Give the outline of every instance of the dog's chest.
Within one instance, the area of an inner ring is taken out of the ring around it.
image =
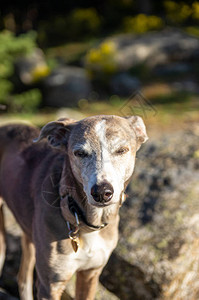
[[[93,233],[82,234],[80,242],[80,246],[77,252],[73,254],[73,258],[75,262],[77,265],[77,269],[79,270],[83,270],[93,268],[98,268],[105,265],[108,260],[108,259],[113,248],[106,240],[101,237],[99,232],[91,232]]]

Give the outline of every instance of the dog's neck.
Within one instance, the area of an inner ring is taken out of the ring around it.
[[[82,186],[75,178],[69,165],[67,161],[64,166],[60,182],[60,187],[61,205],[62,213],[65,219],[72,224],[74,223],[74,216],[72,216],[68,206],[68,196],[72,198],[76,203],[84,214],[84,216],[86,219],[87,223],[97,227],[103,224],[108,224],[114,222],[114,221],[118,214],[119,208],[119,204],[101,208],[93,206],[88,203],[87,198]]]

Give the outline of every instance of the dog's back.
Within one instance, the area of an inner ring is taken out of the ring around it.
[[[36,185],[39,190],[43,181],[41,180],[46,176],[42,170],[43,165],[45,165],[44,170],[47,174],[49,164],[44,162],[45,160],[51,162],[53,157],[56,157],[57,153],[46,143],[34,144],[32,140],[38,137],[39,131],[38,129],[27,125],[20,124],[18,125],[9,125],[0,127],[0,195],[7,204],[14,214],[18,222],[26,233],[31,237],[31,231],[34,208],[34,204],[32,191]],[[42,179],[36,182],[34,181],[34,177]],[[33,175],[37,172],[37,176]]]
[[[12,211],[16,212],[15,216],[20,224],[20,221],[17,216],[17,212],[19,211],[22,213],[27,213],[26,208],[28,206],[22,206],[20,199],[15,198],[16,193],[20,190],[21,199],[25,197],[28,192],[29,180],[29,174],[31,170],[22,178],[21,169],[26,167],[25,164],[25,156],[22,154],[29,151],[32,141],[38,134],[38,130],[35,128],[24,124],[20,124],[16,125],[14,124],[0,127],[0,196],[5,200]],[[31,212],[32,208],[31,202],[29,205],[29,209]],[[27,200],[28,202],[29,195],[27,195]]]
[[[12,124],[10,125],[1,126],[0,129],[0,152],[1,156],[4,150],[4,149],[8,147],[14,143],[19,145],[23,145],[27,147],[27,146],[31,144],[33,139],[38,136],[39,131],[37,128],[29,126],[25,124]]]

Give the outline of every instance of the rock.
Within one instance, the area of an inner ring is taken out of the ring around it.
[[[158,65],[163,65],[167,64],[171,62],[182,62],[197,61],[199,57],[199,39],[195,37],[185,33],[182,31],[174,29],[165,30],[158,32],[154,32],[141,35],[138,36],[130,34],[121,35],[110,40],[116,44],[117,50],[116,62],[120,70],[128,70],[134,66],[145,63],[148,67],[152,68]]]
[[[138,153],[136,167],[132,182],[127,192],[129,197],[121,210],[120,235],[120,240],[116,249],[115,254],[120,257],[127,263],[130,269],[137,268],[139,274],[140,286],[135,284],[136,288],[133,286],[133,299],[157,299],[166,300],[170,299],[189,300],[198,299],[199,291],[198,279],[199,263],[199,256],[197,248],[199,239],[198,230],[198,220],[199,210],[198,205],[199,183],[199,170],[194,166],[198,159],[194,154],[198,147],[198,137],[190,128],[189,131],[182,131],[166,134],[158,139],[147,142],[144,146]],[[112,289],[117,289],[117,296],[123,293],[123,285],[119,286],[118,283],[121,279],[121,274],[125,274],[126,268],[122,269],[123,263],[114,277],[111,278]],[[107,279],[111,276],[114,265],[107,265]],[[133,282],[137,281],[137,274],[132,272],[131,278]],[[140,289],[148,293],[140,296]],[[129,292],[121,299],[129,299]],[[127,289],[128,291],[128,283],[124,280]]]
[[[113,75],[110,81],[110,92],[111,94],[125,97],[128,97],[133,93],[139,89],[140,89],[141,83],[136,77],[133,77],[127,73],[123,72],[125,73],[119,73],[115,75]]]
[[[172,87],[175,89],[173,90],[180,91],[185,91],[195,93],[199,93],[199,87],[197,81],[190,79],[186,79],[188,80],[175,81],[173,82]]]
[[[83,98],[88,98],[91,91],[91,84],[86,72],[83,68],[75,67],[61,67],[52,72],[53,73],[44,80],[43,87],[43,93],[45,105],[49,106],[58,107],[71,107],[76,106],[79,100]]]
[[[0,104],[0,111],[5,111],[7,107],[5,106],[7,105]]]
[[[171,281],[169,285],[163,287],[163,294],[165,300],[179,299],[194,300],[198,299],[199,295],[199,257],[198,253],[199,245],[199,237],[198,233],[199,228],[198,223],[199,225],[199,213],[195,213],[189,220],[187,224],[187,229],[185,232],[186,238],[189,243],[184,244],[181,249],[178,257],[174,260],[172,264],[173,270],[173,276]]]
[[[33,51],[32,53],[25,57],[21,57],[16,61],[15,66],[15,77],[14,81],[19,81],[19,83],[21,83],[25,85],[29,85],[41,79],[42,79],[48,75],[50,71],[45,59],[45,57],[42,50],[38,48]]]
[[[190,64],[181,62],[182,63],[171,63],[167,65],[159,66],[154,69],[154,73],[159,76],[170,76],[182,74],[192,71],[193,68],[192,67]]]
[[[118,296],[119,299],[132,300],[130,299],[141,300],[147,299],[148,300],[153,300],[159,293],[159,286],[152,281],[150,282],[145,280],[145,275],[143,271],[139,268],[132,264],[129,264],[127,260],[125,260],[120,256],[119,256],[114,253],[111,257],[100,278],[100,280],[107,289],[111,291]],[[103,299],[108,299],[104,297]]]

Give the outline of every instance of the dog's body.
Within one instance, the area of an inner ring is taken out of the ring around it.
[[[94,116],[78,122],[70,119],[65,119],[49,123],[42,129],[36,144],[32,140],[38,137],[39,131],[35,128],[25,125],[9,125],[0,128],[0,195],[10,208],[24,232],[22,243],[23,254],[18,278],[20,295],[22,300],[32,300],[32,274],[36,259],[36,268],[38,280],[37,289],[38,299],[60,299],[67,282],[75,272],[77,272],[76,293],[76,300],[93,300],[99,276],[118,240],[119,208],[124,199],[123,194],[133,172],[136,152],[142,143],[146,141],[147,137],[143,121],[138,117],[123,118],[115,116]],[[2,208],[0,214],[0,272],[2,268],[5,255],[5,241]],[[48,136],[48,141],[37,142]]]

